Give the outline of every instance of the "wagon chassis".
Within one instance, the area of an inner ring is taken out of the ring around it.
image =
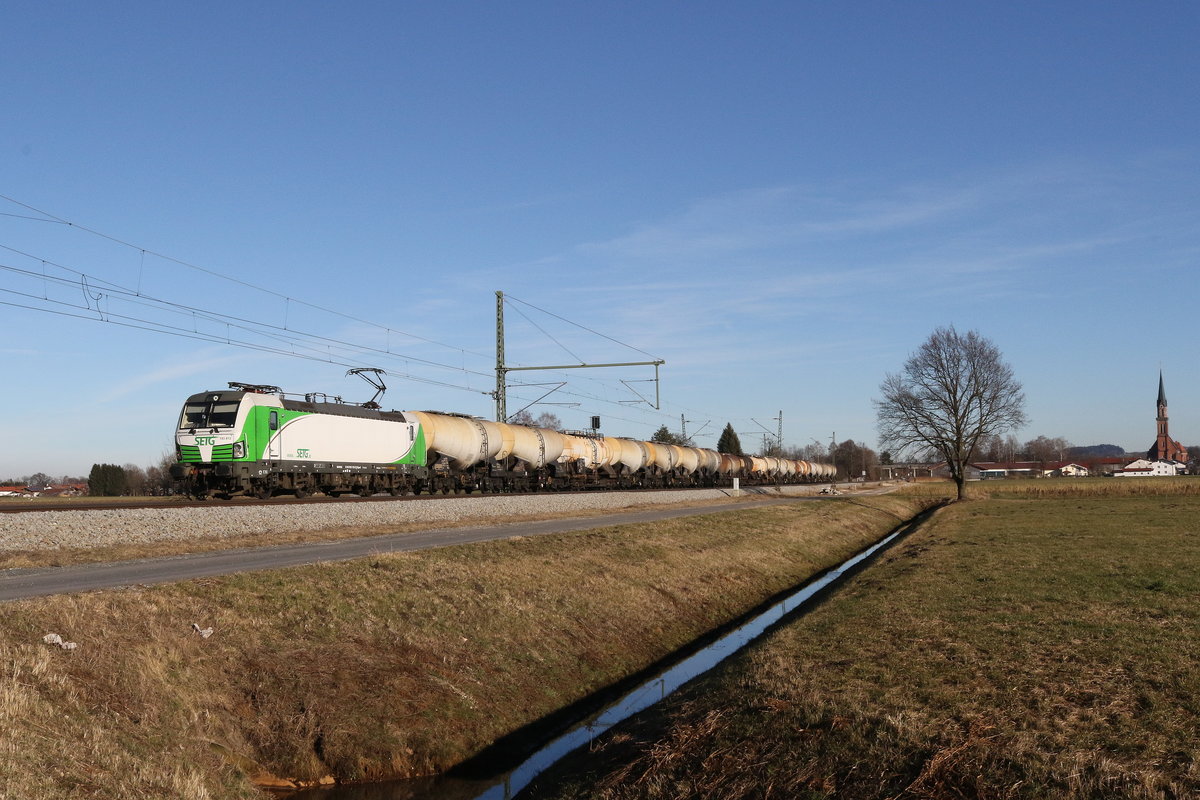
[[[550,464],[541,468],[532,468],[522,462],[479,464],[465,470],[455,470],[444,456],[428,467],[412,465],[344,464],[294,461],[250,462],[225,462],[173,465],[172,478],[181,482],[188,496],[199,499],[245,496],[267,499],[282,495],[293,495],[300,500],[318,492],[327,496],[389,494],[393,496],[462,493],[527,493],[543,491],[558,491],[684,488],[708,488],[732,486],[733,476],[701,470],[691,473],[678,469],[664,471],[654,467],[634,472],[606,467],[586,467],[583,462]],[[767,476],[751,476],[740,479],[746,485],[778,485],[803,482]]]

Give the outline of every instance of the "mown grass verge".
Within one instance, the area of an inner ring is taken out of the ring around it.
[[[1166,798],[1200,797],[1200,636],[1200,500],[1193,481],[1147,482],[1002,482],[973,489],[974,501],[952,505],[821,605],[607,740],[590,759],[573,759],[542,779],[537,798]]]
[[[259,796],[249,777],[352,780],[439,772],[481,751],[495,740],[628,676],[875,540],[926,504],[925,500],[888,496],[821,501],[710,514],[660,523],[474,545],[131,590],[99,592],[3,604],[0,616],[0,797],[39,800],[63,798],[245,798]],[[71,652],[41,643],[46,632],[56,632],[80,646]],[[215,631],[207,640],[191,631],[192,622]]]

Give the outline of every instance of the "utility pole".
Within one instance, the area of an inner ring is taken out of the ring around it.
[[[496,377],[497,381],[495,393],[497,422],[507,422],[506,396],[507,374],[513,371],[554,370],[639,366],[655,366],[656,396],[653,408],[659,409],[658,381],[660,365],[666,364],[664,360],[658,359],[651,361],[593,364],[552,365],[542,366],[510,367],[505,364],[504,339],[504,316],[503,312],[504,296],[502,291],[496,291],[497,305]]]
[[[777,433],[775,436],[775,445],[779,450],[781,456],[782,446],[782,410],[780,410],[777,418],[769,418],[777,421]],[[764,455],[768,450],[768,437],[772,435],[772,431],[756,419],[752,418],[750,419],[760,426],[766,433],[763,438],[763,447]]]
[[[496,356],[497,360],[496,371],[497,386],[495,394],[496,404],[496,421],[501,422],[507,422],[506,399],[506,374],[504,346],[504,304],[502,291],[497,291],[497,327]]]

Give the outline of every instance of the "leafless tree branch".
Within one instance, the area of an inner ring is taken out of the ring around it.
[[[879,388],[883,397],[875,402],[881,446],[902,454],[918,448],[935,450],[946,462],[957,487],[959,499],[963,497],[967,465],[982,440],[1022,426],[1026,421],[1022,387],[994,344],[975,331],[959,334],[953,326],[937,329],[905,363],[900,373],[887,375]]]

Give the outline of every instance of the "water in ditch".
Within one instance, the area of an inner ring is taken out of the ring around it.
[[[687,682],[709,670],[757,638],[786,615],[798,609],[857,565],[891,543],[906,530],[907,525],[845,561],[716,641],[635,688],[604,709],[548,743],[511,771],[491,779],[469,780],[447,777],[407,780],[301,791],[289,797],[293,800],[427,800],[510,800],[525,788],[541,773],[563,757],[607,732],[610,728],[663,699]]]

